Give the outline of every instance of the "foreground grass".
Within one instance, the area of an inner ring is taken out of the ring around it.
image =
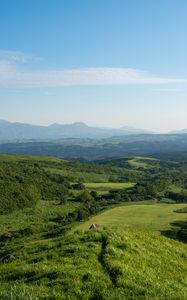
[[[132,204],[113,208],[104,212],[103,213],[93,217],[88,221],[76,227],[76,229],[87,230],[90,226],[90,224],[95,223],[99,224],[101,227],[106,226],[128,227],[135,228],[140,228],[155,231],[165,231],[171,229],[171,223],[178,221],[185,221],[187,216],[184,212],[179,214],[175,212],[175,210],[183,208],[187,205],[185,204],[140,204],[142,203],[134,205]]]
[[[0,263],[0,299],[5,300],[15,300],[19,299],[30,300],[44,299],[48,300],[79,299],[87,300],[90,299],[139,300],[143,299],[158,300],[162,299],[179,300],[185,300],[187,293],[187,246],[175,241],[170,240],[150,232],[130,229],[122,230],[117,229],[113,230],[110,229],[97,232],[93,231],[83,232],[80,231],[66,236],[48,240],[38,240],[34,242],[26,243],[20,246],[15,244],[13,250],[16,257],[14,262],[7,264]]]

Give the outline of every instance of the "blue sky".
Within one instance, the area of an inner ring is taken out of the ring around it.
[[[7,0],[0,3],[0,119],[4,119],[39,124],[47,124],[55,122],[64,123],[83,121],[91,125],[111,127],[117,127],[128,125],[159,131],[187,128],[187,120],[186,116],[187,106],[187,39],[186,35],[187,27],[187,0],[159,0],[155,1],[145,0],[52,0]]]

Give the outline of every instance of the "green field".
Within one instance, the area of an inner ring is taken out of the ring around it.
[[[60,163],[64,160],[63,159],[54,157],[44,156],[25,155],[23,155],[17,154],[19,155],[11,154],[0,154],[0,161],[3,162],[10,162],[27,161],[37,161],[41,162],[45,161],[46,162]]]
[[[106,211],[98,215],[93,217],[88,221],[75,228],[77,229],[81,229],[85,230],[89,228],[92,223],[97,223],[100,227],[107,226],[114,226],[122,228],[122,227],[137,228],[145,229],[153,231],[163,231],[171,229],[171,223],[175,221],[185,221],[187,217],[185,213],[180,213],[173,212],[177,209],[185,208],[187,204],[130,204],[128,205],[120,206]]]
[[[139,157],[137,156],[133,158],[128,160],[128,162],[131,167],[138,168],[145,168],[149,167],[149,164],[147,164],[153,161],[156,161],[156,159],[147,157]]]
[[[119,183],[107,182],[105,183],[101,182],[97,183],[91,182],[87,182],[83,184],[89,189],[100,190],[120,189],[125,189],[133,187],[136,184],[134,183],[128,183],[130,182],[124,183]]]

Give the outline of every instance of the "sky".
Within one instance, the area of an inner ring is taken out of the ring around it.
[[[162,132],[187,128],[187,61],[186,57],[187,49],[187,0],[159,0],[155,1],[145,0],[42,0],[0,0],[0,119],[34,124],[69,123],[81,121],[93,126],[111,127],[132,126]]]

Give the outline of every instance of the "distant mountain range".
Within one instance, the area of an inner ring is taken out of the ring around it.
[[[9,121],[0,120],[0,140],[17,140],[34,139],[38,140],[45,139],[52,139],[75,138],[90,138],[94,139],[116,137],[118,136],[131,135],[148,134],[152,132],[136,128],[126,126],[118,129],[112,128],[107,128],[93,127],[89,126],[82,122],[78,122],[71,124],[66,124],[64,125],[55,123],[51,125],[47,126],[32,125],[28,124],[15,122],[16,123],[7,122]]]
[[[171,131],[170,134],[187,134],[187,129],[185,129],[181,130]]]

